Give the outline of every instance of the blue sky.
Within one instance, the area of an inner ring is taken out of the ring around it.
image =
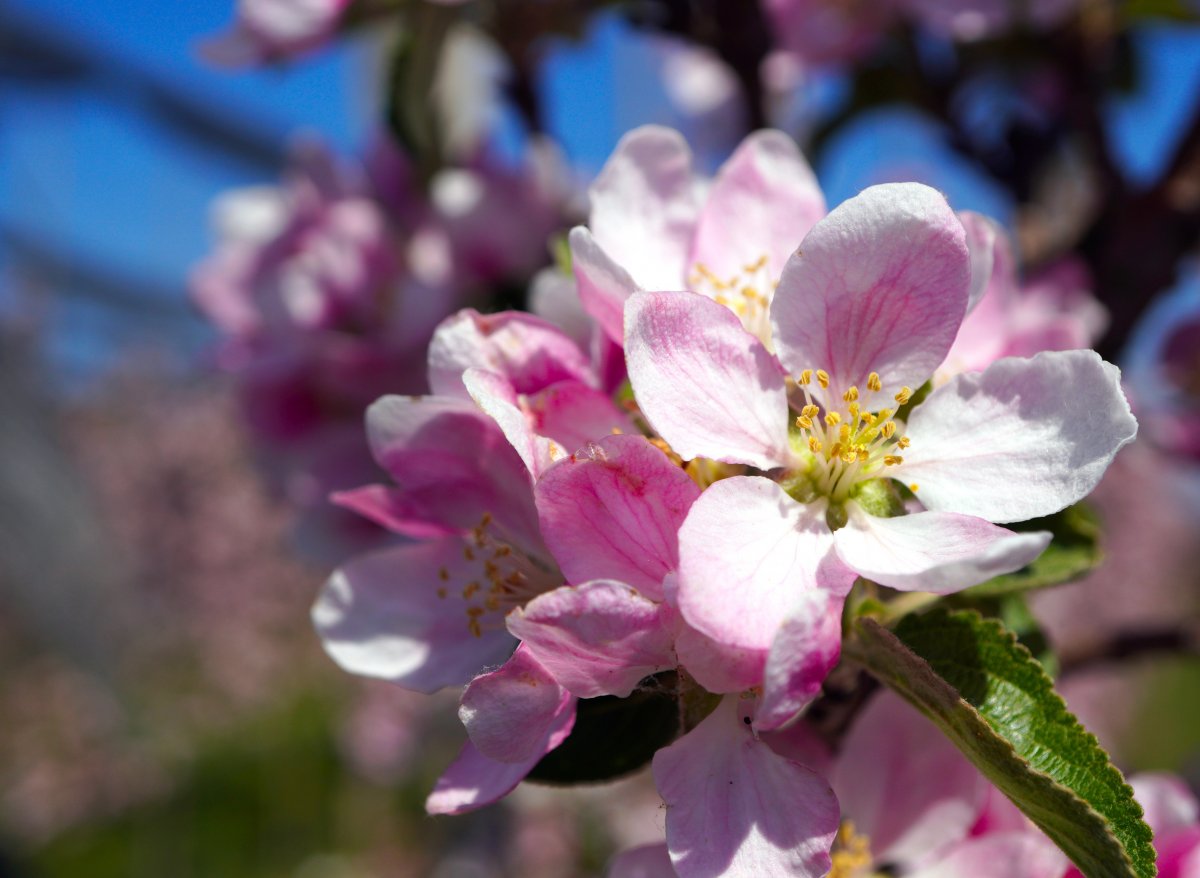
[[[78,301],[55,307],[54,357],[69,370],[87,370],[113,350],[172,333],[172,342],[197,352],[207,339],[200,323],[189,318],[183,290],[186,271],[208,249],[207,206],[222,189],[274,178],[273,170],[197,146],[155,112],[136,83],[147,79],[232,121],[266,143],[281,143],[298,131],[316,131],[343,151],[352,152],[371,129],[379,103],[375,54],[352,41],[287,68],[233,73],[209,69],[194,51],[200,37],[221,30],[231,14],[233,0],[168,3],[152,0],[6,0],[0,17],[75,44],[113,73],[77,89],[0,80],[0,225],[69,255],[75,266],[100,265],[163,299],[167,323]],[[650,53],[618,22],[609,18],[593,29],[584,45],[559,44],[549,57],[546,88],[548,121],[583,174],[595,172],[624,128],[639,121],[670,119],[666,102],[646,86],[654,70]],[[899,168],[942,188],[956,205],[1007,218],[1010,209],[1001,192],[938,141],[936,131],[910,112],[888,111],[859,121],[835,141],[817,171],[833,204]],[[1148,76],[1142,93],[1106,108],[1116,152],[1139,179],[1147,179],[1163,160],[1187,115],[1179,103],[1200,93],[1200,42],[1197,32],[1155,28],[1137,36]],[[0,288],[0,307],[12,304],[11,289]]]

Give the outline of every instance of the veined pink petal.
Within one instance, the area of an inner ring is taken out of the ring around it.
[[[775,346],[781,360],[795,375],[806,369],[826,369],[831,383],[823,398],[840,402],[842,393],[850,386],[864,387],[872,370],[880,375],[885,395],[895,394],[902,386],[919,387],[943,360],[964,317],[970,285],[970,262],[964,228],[940,193],[918,183],[876,185],[840,205],[815,226],[786,265],[771,307]]]
[[[819,695],[824,681],[839,659],[842,634],[841,621],[843,601],[822,589],[801,593],[791,616],[782,623],[769,651],[763,677],[763,696],[754,718],[754,727],[762,732],[777,729],[793,719]]]
[[[475,748],[485,757],[507,763],[522,763],[538,759],[565,739],[573,723],[575,699],[533,655],[523,644],[500,669],[475,677],[462,693],[458,714]]]
[[[678,566],[678,530],[700,490],[686,473],[640,435],[612,435],[598,440],[547,470],[534,488],[543,535],[569,582],[579,583],[590,579],[609,578],[625,582],[652,599],[662,600],[662,578]]]
[[[734,477],[717,482],[700,495],[680,530],[680,569],[677,601],[683,617],[692,626],[721,643],[742,649],[769,651],[780,628],[801,606],[802,593],[822,587],[844,596],[856,576],[835,555],[833,535],[826,524],[824,503],[801,505],[789,497],[777,484],[763,477]]]
[[[466,813],[495,802],[513,790],[537,764],[545,754],[556,748],[569,734],[575,721],[575,699],[569,699],[569,709],[561,712],[542,740],[542,747],[526,760],[519,762],[504,762],[486,757],[468,740],[460,754],[441,776],[426,801],[426,812],[432,815],[449,815]]]
[[[814,174],[791,137],[778,130],[761,130],[749,135],[717,173],[700,216],[690,262],[702,264],[720,278],[741,276],[746,266],[765,256],[767,276],[774,279],[779,277],[788,258],[811,228],[826,212],[825,200]]]
[[[630,379],[643,413],[661,436],[686,460],[701,456],[732,463],[744,463],[768,470],[789,463],[794,457],[787,438],[788,412],[783,369],[757,338],[747,332],[732,311],[703,296],[690,293],[638,293],[626,305],[626,348]]]
[[[469,400],[443,398],[386,396],[371,404],[366,417],[368,437],[374,458],[390,474],[401,491],[405,518],[423,520],[433,526],[463,531],[476,526],[485,510],[524,547],[534,549],[540,546],[535,508],[525,467],[495,423]]]
[[[606,878],[678,878],[672,865],[666,843],[644,845],[622,852],[611,861],[606,874]]]
[[[854,502],[848,504],[849,522],[834,534],[840,560],[864,577],[899,590],[948,594],[1022,568],[1037,558],[1050,542],[1052,534],[1046,531],[1015,533],[977,517],[954,513],[927,511],[889,518],[871,516]]]
[[[518,393],[531,394],[562,380],[572,380],[587,384],[595,381],[589,360],[576,344],[558,328],[537,317],[521,312],[506,312],[484,315],[473,309],[465,309],[441,322],[430,343],[428,352],[429,382],[433,394],[470,399],[462,383],[462,374],[469,368],[480,368],[505,376]]]
[[[451,537],[429,542],[406,545],[360,556],[337,570],[326,583],[313,608],[312,618],[327,653],[346,671],[390,681],[415,691],[432,692],[446,686],[464,684],[483,668],[503,661],[515,643],[501,623],[473,630],[467,610],[470,602],[460,595],[464,584],[478,577],[480,562],[465,558],[463,539]]]
[[[933,392],[910,416],[906,431],[912,443],[904,455],[904,463],[888,470],[894,478],[919,485],[917,497],[930,510],[956,512],[1000,523],[1046,516],[1083,498],[1094,488],[1118,450],[1134,438],[1138,427],[1120,387],[1120,371],[1091,351],[1044,352],[1030,359],[1002,359],[980,373],[961,374]]]
[[[814,772],[776,754],[745,724],[735,696],[727,696],[714,712],[680,740],[656,753],[652,764],[655,781],[667,807],[666,830],[671,859],[679,878],[715,878],[719,876],[760,876],[764,878],[821,878],[831,867],[830,851],[839,823],[838,804],[826,781]]]
[[[633,425],[605,394],[586,385],[573,381],[560,382],[530,396],[518,395],[504,376],[478,369],[469,369],[464,375],[464,385],[478,406],[495,421],[525,464],[532,478],[537,479],[555,462],[594,440],[616,432],[633,431]]]
[[[601,327],[612,341],[620,345],[624,343],[624,305],[630,296],[641,289],[624,268],[613,260],[596,241],[591,232],[585,226],[571,229],[569,236],[572,259],[572,270],[578,285],[579,298],[584,309]]]
[[[329,497],[330,503],[353,512],[396,533],[416,539],[426,539],[460,533],[462,529],[426,519],[422,509],[406,502],[405,492],[382,485],[372,484],[349,490],[333,492]]]
[[[831,778],[845,818],[853,821],[857,833],[867,836],[876,862],[914,863],[937,849],[965,838],[982,806],[988,786],[983,777],[931,723],[898,696],[884,689],[878,693],[858,716],[843,743]]]
[[[523,641],[523,648],[536,657],[563,687],[578,697],[589,698],[604,695],[628,696],[644,677],[676,666],[668,607],[648,600],[624,583],[600,580],[547,592],[508,616],[509,631]]]
[[[960,841],[921,866],[906,873],[907,878],[1005,878],[1062,878],[1070,864],[1067,858],[1047,837],[1036,831],[1016,831],[990,834]]]
[[[686,142],[678,132],[658,126],[644,126],[624,135],[589,190],[591,207],[589,226],[596,241],[642,288],[661,290],[684,289],[684,274],[698,215],[697,183],[692,167],[692,156]]]

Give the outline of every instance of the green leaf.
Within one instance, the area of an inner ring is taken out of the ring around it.
[[[1028,566],[1016,572],[1000,576],[958,593],[949,600],[956,604],[971,603],[974,599],[994,597],[1062,584],[1078,578],[1096,567],[1102,559],[1102,552],[1099,546],[1100,525],[1095,515],[1087,505],[1080,503],[1050,516],[1010,525],[1011,529],[1018,531],[1050,530],[1054,539],[1041,556]]]
[[[984,619],[976,612],[935,610],[925,615],[905,617],[893,633],[867,617],[855,624],[858,640],[845,644],[844,655],[858,662],[928,716],[974,764],[1071,858],[1087,878],[1152,878],[1156,873],[1151,833],[1129,787],[1096,740],[1067,709],[1044,670],[1022,644],[996,620]]]

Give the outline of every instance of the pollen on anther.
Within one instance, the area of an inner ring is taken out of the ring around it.
[[[888,466],[900,465],[903,461],[903,457],[898,455],[886,455],[884,458],[884,464]]]
[[[894,399],[901,405],[907,404],[911,399],[913,391],[910,387],[905,386],[895,395]]]
[[[906,435],[898,440],[897,445],[901,449],[907,449],[911,444],[911,440]]]
[[[816,377],[818,382],[822,388],[828,388],[829,384],[829,374],[824,370],[818,369],[816,372]]]
[[[810,436],[808,440],[808,445],[811,452],[815,454],[820,453],[822,449],[822,443],[815,437]]]
[[[889,421],[881,427],[881,433],[885,439],[891,439],[896,430],[896,425],[894,421]]]
[[[803,415],[797,417],[796,422],[797,426],[803,429],[808,430],[812,429],[813,423],[810,417]]]
[[[910,490],[914,493],[918,491],[919,487],[918,483],[912,483],[908,486]]]
[[[859,397],[859,392],[857,386],[852,386],[843,393],[843,400],[848,403],[855,402]]]
[[[807,385],[811,383],[813,373],[811,369],[805,369],[800,374],[797,382],[801,385]]]
[[[810,418],[816,417],[819,413],[819,407],[811,403],[804,406],[800,413],[804,416]]]
[[[871,372],[868,377],[867,384],[869,390],[876,393],[882,389],[882,384],[880,376],[877,372]]]
[[[830,426],[834,426],[840,423],[841,417],[838,412],[830,412],[825,415],[825,423]]]

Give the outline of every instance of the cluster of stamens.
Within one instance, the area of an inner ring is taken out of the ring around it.
[[[480,637],[484,631],[503,626],[503,617],[509,610],[522,605],[545,589],[536,564],[523,553],[508,543],[498,539],[491,532],[492,516],[485,512],[480,523],[473,528],[464,544],[462,552],[463,564],[440,568],[437,594],[442,600],[457,597],[464,601],[468,627],[472,635]],[[485,617],[497,614],[499,619],[489,620]]]
[[[826,878],[857,878],[867,873],[873,862],[868,837],[858,834],[852,821],[847,820],[842,823],[838,832],[831,857],[833,867]]]
[[[778,282],[767,274],[768,257],[764,255],[754,262],[743,266],[741,273],[724,280],[702,263],[696,263],[688,280],[691,289],[698,292],[708,292],[716,302],[729,308],[740,318],[745,328],[771,349],[770,307],[771,295]]]
[[[830,409],[822,415],[820,407],[814,403],[808,389],[814,380],[823,389],[829,388],[829,375],[823,370],[805,369],[796,380],[805,397],[805,404],[795,422],[817,466],[814,471],[818,489],[836,501],[844,500],[857,482],[880,475],[880,470],[901,464],[904,458],[899,453],[910,446],[908,436],[899,435],[895,415],[899,407],[909,402],[914,392],[906,386],[893,396],[896,406],[873,410],[862,405],[883,388],[881,377],[874,371],[868,376],[865,395],[854,385],[843,392],[844,412]],[[918,486],[909,485],[914,492]]]

